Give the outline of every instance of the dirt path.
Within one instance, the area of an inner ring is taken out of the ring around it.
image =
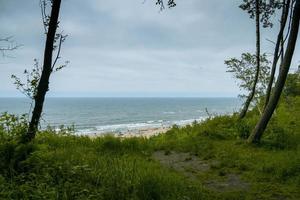
[[[212,162],[202,160],[195,156],[188,153],[173,152],[157,151],[153,153],[153,158],[158,161],[163,165],[185,175],[189,179],[193,181],[200,181],[209,189],[221,192],[236,190],[246,190],[249,188],[249,184],[241,180],[240,175],[232,173],[228,174],[224,174],[220,179],[216,178],[217,179],[203,180],[205,181],[199,179],[199,175],[204,174],[202,173],[207,173],[212,170],[211,165],[217,161]]]

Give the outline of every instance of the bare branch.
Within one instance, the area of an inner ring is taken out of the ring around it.
[[[275,45],[277,44],[273,41],[267,38],[266,39],[267,41]]]
[[[22,46],[23,45],[16,44],[14,43],[13,38],[14,37],[10,36],[5,38],[0,38],[0,51],[3,57],[4,55],[5,57],[5,52],[10,51],[16,50],[18,48]]]
[[[63,37],[61,34],[60,37],[58,48],[57,54],[52,66],[52,70],[53,70],[57,62],[57,61],[60,57],[61,46],[63,41]]]
[[[50,16],[48,15],[46,10],[47,8],[47,4],[46,0],[40,0],[40,6],[42,18],[43,25],[45,34],[47,34]]]

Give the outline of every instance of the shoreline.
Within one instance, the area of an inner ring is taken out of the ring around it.
[[[75,130],[74,134],[78,136],[86,136],[92,138],[103,137],[109,135],[120,138],[124,138],[141,137],[150,138],[150,137],[165,133],[171,129],[175,125],[180,127],[184,127],[188,125],[192,125],[194,122],[201,123],[210,117],[203,117],[198,119],[190,120],[182,120],[180,121],[185,123],[164,124],[162,124],[159,126],[154,126],[142,127],[131,129],[124,130],[106,131],[107,132],[95,130],[93,132],[89,131],[86,132],[82,131],[76,132]]]
[[[167,126],[169,127],[158,127],[154,128],[148,127],[150,128],[145,128],[134,130],[129,130],[126,132],[114,132],[100,133],[86,134],[82,136],[86,136],[92,138],[105,137],[103,136],[111,135],[115,137],[124,138],[142,137],[149,138],[160,134],[165,133],[173,127],[171,126]]]
[[[150,138],[150,137],[165,133],[170,130],[171,130],[173,126],[184,127],[188,125],[192,125],[195,121],[197,123],[201,123],[210,117],[203,117],[198,119],[190,120],[181,120],[185,122],[185,123],[164,124],[162,124],[159,126],[152,126],[135,128],[131,129],[129,128],[126,130],[115,130],[109,131],[110,130],[105,131],[97,130],[90,131],[92,130],[85,131],[87,132],[80,130],[76,130],[76,129],[70,132],[70,133],[80,137],[81,136],[85,136],[90,138],[94,138],[107,136],[109,135],[120,138],[126,138],[139,137]],[[58,132],[61,130],[59,129],[54,130]]]

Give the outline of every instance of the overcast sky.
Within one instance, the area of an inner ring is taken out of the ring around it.
[[[60,30],[69,35],[62,49],[62,61],[70,61],[68,67],[59,72],[52,74],[48,96],[135,96],[159,96],[176,96],[185,97],[189,96],[206,97],[228,97],[237,96],[239,90],[230,74],[226,72],[225,59],[232,57],[237,57],[243,52],[255,52],[255,35],[254,22],[238,6],[241,0],[177,0],[177,7],[159,12],[159,8],[155,4],[154,0],[104,0],[62,0],[62,5],[60,19]],[[21,76],[25,68],[30,69],[33,65],[34,57],[42,62],[45,36],[43,30],[38,0],[0,0],[0,37],[14,36],[14,40],[23,46],[5,58],[0,57],[0,96],[21,96],[12,83],[10,75],[15,74]],[[264,38],[275,40],[277,26],[273,30],[268,29],[262,32],[263,52],[271,53],[273,45]],[[298,43],[293,62],[293,69],[299,64],[300,56],[300,48]]]

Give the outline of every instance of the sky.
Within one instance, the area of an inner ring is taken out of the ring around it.
[[[242,52],[255,52],[255,24],[244,11],[238,8],[241,0],[178,0],[175,8],[160,11],[154,0],[84,0],[62,0],[59,30],[68,35],[67,40],[63,44],[60,62],[70,61],[69,65],[61,71],[52,74],[50,81],[50,89],[46,96],[53,97],[235,97],[241,92],[230,74],[226,72],[225,60],[232,57],[239,57]],[[24,69],[32,69],[35,57],[42,63],[45,38],[39,5],[39,0],[0,0],[0,37],[12,36],[16,43],[23,45],[14,52],[9,52],[6,57],[0,57],[0,97],[12,97],[23,96],[16,89],[10,76],[14,74],[22,78]],[[265,39],[275,40],[278,28],[275,24],[274,29],[266,29],[262,31],[262,51],[271,54],[274,46]],[[298,43],[291,70],[295,70],[300,63],[300,48]]]

